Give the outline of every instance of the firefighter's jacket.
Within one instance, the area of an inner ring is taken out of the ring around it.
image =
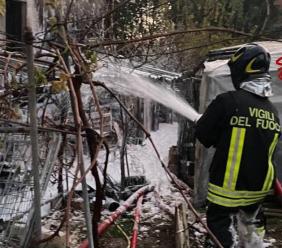
[[[196,136],[203,145],[207,147],[214,146],[216,149],[210,168],[210,178],[208,186],[208,200],[219,205],[229,207],[245,206],[259,202],[265,197],[272,188],[275,175],[274,167],[272,163],[272,158],[280,133],[280,127],[278,114],[276,109],[267,98],[261,97],[241,89],[237,91],[232,91],[218,95],[208,107],[206,111],[196,124]]]

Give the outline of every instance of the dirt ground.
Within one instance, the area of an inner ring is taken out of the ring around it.
[[[278,248],[282,248],[282,219],[281,217],[269,216],[267,217],[266,232],[266,238],[270,239],[274,239],[277,241],[270,247]]]
[[[166,216],[158,215],[156,219],[150,216],[142,218],[139,226],[138,243],[138,248],[175,248],[175,228],[174,221]],[[128,246],[132,231],[133,225],[133,216],[129,214],[123,216],[108,230],[100,240],[100,248],[124,248]],[[266,229],[266,240],[271,244],[266,247],[277,248],[282,248],[282,218],[275,216],[267,216]],[[86,238],[86,230],[82,212],[76,210],[71,220],[72,231],[70,239],[71,239],[71,248],[77,248],[81,242]],[[205,234],[204,234],[190,226],[189,230],[190,240],[190,248],[205,248],[204,244],[205,240]],[[61,231],[60,236],[49,242],[45,247],[52,248],[60,248],[64,247],[64,238],[65,240],[64,230]],[[54,217],[45,220],[48,224],[49,230],[58,228],[58,220],[61,216],[62,213],[58,212],[52,216]]]
[[[138,248],[175,248],[175,226],[172,220],[165,219],[165,220],[158,219],[153,221],[152,223],[150,219],[146,219],[141,221],[138,241]],[[278,248],[282,248],[282,218],[278,218],[275,216],[267,216],[266,231],[266,241],[269,245],[265,247]],[[105,235],[101,240],[101,248],[123,248],[128,247],[128,243],[125,236],[119,230],[116,225],[111,228]],[[205,248],[205,234],[198,232],[193,228],[189,227],[190,243],[190,248]],[[133,225],[132,221],[127,223],[128,224],[117,222],[119,226],[121,226],[126,233],[128,238],[130,238]]]
[[[155,219],[152,224],[150,219],[141,220],[138,241],[138,248],[175,248],[174,225],[170,220],[165,220]],[[128,246],[127,238],[129,240],[131,235],[133,224],[132,220],[128,220],[125,222],[117,222],[117,225],[113,226],[109,230],[101,240],[101,248],[124,248]],[[126,237],[120,230],[121,227],[126,234]]]

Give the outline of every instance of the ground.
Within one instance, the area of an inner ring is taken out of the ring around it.
[[[165,221],[162,219],[152,221],[149,219],[147,220],[143,220],[140,224],[140,232],[138,240],[138,248],[175,248],[174,237],[174,225],[172,225],[171,221]],[[101,240],[101,248],[123,248],[128,246],[127,238],[120,232],[116,233],[118,230],[116,226],[113,226]],[[128,230],[128,236],[130,237],[131,230]],[[127,223],[130,225],[131,223]]]
[[[138,244],[138,248],[175,248],[175,238],[174,240],[175,227],[173,218],[159,208],[159,204],[154,193],[149,193],[144,201],[142,209],[142,216],[140,225]],[[177,199],[181,200],[179,193],[172,187],[164,170],[162,169],[161,164],[150,143],[147,139],[143,146],[130,145],[128,149],[130,169],[131,175],[145,175],[147,180],[151,183],[155,185],[157,191],[159,192],[161,201],[164,201],[167,206],[171,208],[171,211],[174,211],[174,207],[177,202]],[[152,132],[151,137],[157,148],[163,161],[167,164],[168,158],[168,152],[170,147],[176,144],[177,140],[177,124],[168,124],[162,123],[160,126],[160,130],[156,132]],[[123,242],[120,237],[115,237],[117,228],[115,225],[106,236],[102,240],[103,247],[122,248],[126,247],[126,239],[123,235]],[[132,226],[133,217],[131,216],[128,220],[129,226]],[[129,228],[128,232],[125,231],[129,237],[133,228]]]
[[[267,220],[267,231],[266,236],[271,242],[271,240],[274,241],[271,247],[281,248],[282,246],[282,239],[281,235],[282,231],[282,221],[280,216],[280,218],[274,217],[268,217]]]
[[[178,190],[172,186],[155,153],[151,144],[147,139],[143,145],[128,145],[129,164],[131,175],[145,175],[147,180],[151,183],[155,185],[155,191],[146,195],[142,207],[142,217],[139,225],[138,248],[175,248],[175,234],[176,232],[173,214],[177,205],[184,201]],[[128,246],[132,231],[133,225],[133,208],[120,217],[115,223],[104,235],[101,239],[101,248],[123,248]],[[163,161],[166,164],[168,160],[168,151],[170,147],[176,144],[177,138],[177,123],[173,124],[161,124],[160,130],[151,134],[157,148]],[[79,203],[73,207],[71,222],[71,248],[77,248],[80,243],[86,238],[86,231],[83,213]],[[195,219],[192,213],[188,212],[190,243],[190,247],[195,248],[205,248],[204,243],[206,237],[205,231],[201,225],[195,222]],[[268,247],[282,247],[282,240],[281,236],[282,226],[282,221],[276,217],[268,217],[267,230]],[[57,211],[44,220],[46,231],[55,230],[59,223],[62,213],[61,211]],[[109,173],[115,180],[119,180],[119,170],[118,153],[111,155],[109,166]],[[61,240],[56,239],[49,247],[56,248],[61,248],[60,244]],[[59,235],[64,239],[64,229]],[[110,212],[105,210],[103,219]],[[204,220],[204,208],[201,213]]]

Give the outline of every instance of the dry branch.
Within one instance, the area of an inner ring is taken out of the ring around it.
[[[152,40],[171,36],[180,35],[191,33],[211,32],[213,33],[217,32],[224,33],[234,34],[246,37],[253,37],[253,34],[246,33],[244,32],[226,28],[222,28],[212,27],[210,28],[204,28],[192,29],[180,31],[175,31],[167,33],[159,33],[148,36],[145,36],[141,38],[137,38],[129,40],[108,41],[95,44],[89,44],[88,46],[89,48],[93,48],[101,46],[120,45],[134,43],[143,42],[148,40]]]

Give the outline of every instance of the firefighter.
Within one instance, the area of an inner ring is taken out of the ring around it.
[[[208,187],[207,225],[224,247],[263,247],[264,226],[261,208],[261,203],[272,188],[275,174],[272,157],[280,135],[280,124],[277,110],[268,99],[272,94],[271,81],[269,73],[270,55],[263,47],[257,44],[251,43],[239,48],[228,62],[235,91],[231,91],[220,94],[213,100],[196,124],[196,137],[206,147],[215,147],[215,153],[211,163]],[[234,239],[239,236],[239,243]]]

